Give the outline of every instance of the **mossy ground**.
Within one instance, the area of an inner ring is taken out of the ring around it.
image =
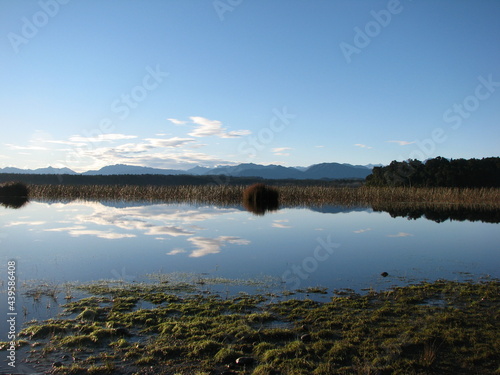
[[[381,292],[334,294],[329,302],[316,302],[299,292],[290,299],[245,294],[229,297],[209,294],[175,293],[156,287],[91,288],[95,296],[65,304],[67,316],[42,322],[31,322],[20,333],[20,338],[31,343],[29,363],[46,364],[45,370],[55,374],[251,374],[259,375],[284,374],[500,374],[500,283],[497,279],[477,283],[444,281],[400,287]],[[149,301],[151,308],[138,308],[139,301]],[[247,357],[246,365],[236,365],[236,358]],[[318,293],[332,293],[320,288]]]

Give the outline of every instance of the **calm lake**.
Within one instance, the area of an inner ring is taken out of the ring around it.
[[[33,319],[42,320],[57,316],[62,310],[68,285],[102,280],[119,285],[141,282],[184,281],[197,288],[196,293],[228,293],[248,292],[271,293],[283,298],[293,291],[291,298],[309,298],[328,301],[338,290],[349,289],[360,292],[370,288],[377,290],[428,280],[477,280],[500,277],[500,238],[499,213],[495,211],[455,211],[441,207],[431,210],[400,208],[392,212],[377,211],[370,207],[285,207],[259,216],[247,211],[241,206],[227,206],[180,204],[155,204],[143,202],[44,202],[35,200],[18,209],[0,207],[0,241],[1,249],[0,314],[7,317],[7,262],[16,261],[17,292],[16,298],[16,331],[24,327],[23,323]],[[57,291],[36,297],[25,293],[41,287]],[[319,294],[309,288],[326,287],[326,294]],[[72,289],[72,297],[83,297],[84,293]],[[7,320],[2,318],[1,331],[7,332]],[[139,302],[137,307],[150,308],[147,302]],[[0,372],[8,367],[2,361]],[[27,348],[19,354],[25,357]]]
[[[411,219],[363,207],[353,208],[334,206],[311,208],[291,207],[257,216],[238,206],[225,206],[178,204],[156,204],[136,202],[45,202],[33,201],[19,209],[0,208],[0,232],[2,280],[1,291],[6,292],[7,261],[15,259],[19,291],[18,304],[25,304],[29,313],[24,319],[51,317],[55,301],[33,303],[21,293],[29,286],[46,284],[58,287],[59,292],[64,293],[64,283],[116,280],[127,282],[151,281],[151,274],[175,274],[192,282],[210,278],[242,279],[259,281],[259,287],[273,293],[320,286],[328,288],[329,294],[315,298],[330,298],[333,290],[349,288],[359,292],[366,288],[381,289],[427,280],[443,279],[458,280],[500,277],[500,229],[497,218],[479,214],[459,215],[460,221],[451,219],[445,214],[414,212],[410,216],[421,218]],[[217,292],[251,291],[252,287],[245,284],[226,284],[210,287]],[[7,306],[2,302],[2,313]],[[380,276],[387,271],[388,277]]]

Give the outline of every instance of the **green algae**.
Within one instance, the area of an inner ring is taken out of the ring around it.
[[[500,354],[500,281],[491,280],[475,283],[438,280],[432,283],[424,283],[378,292],[372,290],[362,295],[349,291],[342,295],[336,291],[328,302],[319,302],[309,299],[278,300],[275,296],[241,294],[231,298],[210,294],[171,293],[164,281],[142,287],[136,284],[128,288],[122,285],[94,288],[95,296],[68,303],[65,307],[67,314],[79,314],[73,319],[54,319],[44,322],[32,322],[20,334],[29,340],[42,340],[44,345],[32,345],[33,353],[44,351],[46,356],[83,351],[91,358],[78,364],[64,364],[53,373],[70,374],[85,370],[89,373],[103,373],[115,371],[139,374],[146,370],[161,374],[219,373],[228,367],[236,374],[305,374],[390,373],[399,374],[448,373],[498,373],[498,358]],[[251,357],[252,362],[243,366],[236,365],[236,358]],[[141,301],[152,302],[151,308],[136,308]],[[98,355],[102,353],[115,353],[104,358]],[[93,319],[86,319],[86,315],[93,315]]]

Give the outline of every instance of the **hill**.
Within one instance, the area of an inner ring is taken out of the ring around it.
[[[60,169],[51,167],[32,170],[25,170],[17,168],[6,168],[0,169],[0,173],[21,174],[74,175],[92,176],[129,175],[186,175],[199,176],[222,175],[233,177],[253,177],[267,179],[325,179],[329,180],[357,178],[364,179],[372,172],[372,169],[366,166],[358,166],[349,164],[329,163],[323,163],[314,165],[307,167],[286,167],[278,165],[262,165],[251,163],[242,163],[244,164],[234,165],[219,166],[215,168],[210,168],[197,166],[188,170],[165,169],[126,165],[121,164],[106,166],[98,170],[90,170],[83,173],[79,174],[67,168]]]

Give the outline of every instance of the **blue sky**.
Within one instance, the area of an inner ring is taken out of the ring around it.
[[[326,161],[357,164],[382,163],[410,158],[425,159],[441,155],[449,158],[499,156],[500,125],[500,2],[496,0],[470,1],[437,1],[215,0],[87,1],[71,0],[5,1],[0,1],[0,122],[3,128],[0,143],[0,167],[39,168],[51,165],[83,171],[117,163],[179,169],[248,162],[294,166],[305,166]]]

